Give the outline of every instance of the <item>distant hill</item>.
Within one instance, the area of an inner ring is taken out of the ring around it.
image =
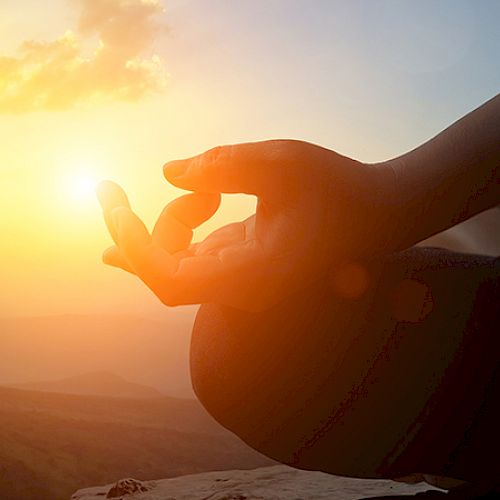
[[[171,311],[166,309],[166,314],[159,319],[152,319],[123,315],[112,316],[104,315],[69,315],[38,317],[0,318],[0,385],[9,385],[61,379],[72,377],[76,374],[109,371],[125,379],[154,388],[168,396],[194,398],[189,375],[189,349],[193,316],[192,311]]]
[[[19,389],[60,393],[130,398],[152,398],[165,396],[156,389],[140,384],[132,383],[119,376],[107,371],[99,371],[61,379],[57,380],[16,384],[11,386]]]
[[[270,461],[249,448],[213,420],[196,400],[165,397],[142,399],[73,395],[5,388],[0,388],[0,499],[5,500],[66,500],[78,489],[98,484],[112,483],[123,477],[139,477],[145,480],[214,470],[247,469],[268,465]]]

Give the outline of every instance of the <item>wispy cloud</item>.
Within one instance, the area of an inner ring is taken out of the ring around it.
[[[81,8],[79,24],[75,31],[68,31],[61,37],[51,42],[27,41],[22,44],[16,57],[0,57],[0,113],[20,113],[41,110],[65,110],[82,103],[99,103],[113,101],[136,101],[144,96],[164,89],[167,77],[164,62],[156,55],[151,55],[153,41],[160,27],[159,16],[164,11],[160,0],[70,0]],[[90,55],[86,54],[85,45],[97,39],[97,46]]]

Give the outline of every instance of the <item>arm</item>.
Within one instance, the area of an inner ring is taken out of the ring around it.
[[[398,197],[399,215],[398,229],[393,233],[398,236],[394,241],[394,248],[405,248],[434,234],[450,227],[482,211],[492,207],[500,202],[500,94],[455,123],[432,139],[412,151],[385,163],[394,171],[396,182],[396,193]]]
[[[499,202],[500,192],[499,172],[500,148],[500,97],[496,97],[418,149],[392,161],[374,165],[364,164],[317,145],[291,140],[277,140],[217,147],[196,157],[171,162],[163,168],[167,180],[177,187],[199,193],[168,207],[151,233],[132,211],[119,187],[109,183],[102,188],[101,199],[109,228],[117,245],[105,254],[106,263],[133,271],[167,306],[214,302],[246,310],[265,310],[327,275],[331,268],[407,247]],[[212,215],[220,202],[220,193],[245,193],[258,197],[256,213],[245,221],[229,224],[209,235],[201,244],[191,245],[192,229]]]

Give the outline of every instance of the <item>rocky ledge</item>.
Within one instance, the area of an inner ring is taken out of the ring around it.
[[[339,477],[317,472],[303,471],[284,466],[274,466],[250,470],[238,470],[204,473],[154,481],[141,481],[133,479],[123,479],[112,485],[82,489],[72,495],[71,500],[102,500],[111,498],[120,500],[314,500],[357,500],[363,498],[387,495],[411,495],[434,488],[424,483],[408,484],[385,480],[365,480]]]

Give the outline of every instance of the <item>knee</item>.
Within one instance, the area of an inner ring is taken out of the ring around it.
[[[235,386],[238,382],[235,377],[234,368],[232,361],[235,355],[234,348],[229,344],[230,337],[224,320],[225,312],[221,307],[209,303],[209,305],[202,305],[197,315],[192,335],[190,354],[190,362],[191,380],[194,391],[199,400],[211,415],[224,427],[230,427],[231,411],[235,406],[234,398],[237,391]]]
[[[252,314],[212,304],[201,306],[196,319],[191,342],[190,361],[191,378],[194,391],[200,401],[210,414],[222,425],[247,441],[255,440],[255,430],[253,422],[260,420],[263,412],[262,403],[257,400],[263,393],[259,378],[259,364],[258,360],[261,356],[257,331],[250,335]]]
[[[279,462],[291,464],[296,448],[292,434],[286,426],[293,406],[285,403],[294,384],[290,383],[289,376],[296,377],[295,369],[287,370],[285,359],[288,344],[282,337],[287,333],[269,321],[265,313],[248,313],[211,304],[201,307],[196,319],[191,343],[190,364],[193,388],[199,400],[211,415],[223,426],[238,436],[252,448]]]
[[[329,391],[330,402],[321,393],[331,374],[328,354],[324,354],[325,360],[318,359],[319,353],[328,353],[326,346],[330,344],[332,336],[326,327],[327,319],[303,306],[298,299],[263,313],[248,313],[212,304],[201,306],[193,330],[190,359],[192,383],[195,393],[208,412],[223,426],[237,435],[254,449],[277,461],[303,468],[321,468],[309,442],[321,424],[328,418],[331,404],[335,404],[335,390]],[[322,305],[322,300],[309,303]],[[321,452],[321,461],[325,461]]]

